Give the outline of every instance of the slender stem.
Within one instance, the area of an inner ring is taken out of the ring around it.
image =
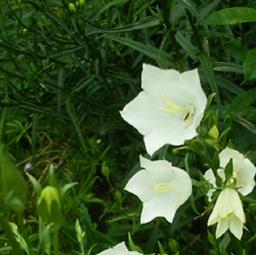
[[[3,107],[2,113],[0,121],[0,144],[3,142],[4,130],[5,121],[7,108],[5,107]]]
[[[59,243],[58,232],[59,232],[58,228],[53,228],[53,247],[54,255],[59,255]]]

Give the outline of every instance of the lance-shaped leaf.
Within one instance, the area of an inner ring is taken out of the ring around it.
[[[21,173],[11,158],[4,144],[0,144],[0,194],[6,202],[6,206],[8,206],[14,210],[18,212],[22,211],[24,208],[24,204],[26,199],[27,187],[24,179]]]

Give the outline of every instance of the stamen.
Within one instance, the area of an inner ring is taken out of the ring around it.
[[[173,113],[181,113],[182,120],[184,121],[185,127],[186,127],[192,122],[194,114],[195,114],[195,108],[193,105],[189,105],[183,106],[177,104],[171,100],[166,98],[163,98],[164,104],[164,108],[160,110],[162,110],[166,112]]]

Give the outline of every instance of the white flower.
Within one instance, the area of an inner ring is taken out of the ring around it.
[[[253,189],[255,185],[254,177],[256,173],[256,168],[249,159],[245,158],[242,154],[235,150],[234,150],[227,147],[219,153],[220,166],[221,168],[217,170],[218,175],[222,178],[223,181],[225,181],[225,175],[224,170],[226,166],[232,158],[233,168],[233,173],[232,177],[236,182],[236,186],[238,191],[244,196],[249,194]],[[216,184],[216,181],[212,169],[208,169],[204,175],[206,180],[208,180],[215,188]],[[213,191],[214,190],[210,190],[208,194],[210,196]]]
[[[191,139],[197,135],[196,129],[199,125],[203,116],[207,101],[206,97],[201,87],[198,73],[196,69],[182,73],[175,70],[164,70],[148,64],[143,64],[141,81],[143,90],[138,96],[125,106],[123,110],[120,112],[123,119],[133,126],[144,136],[144,140],[147,152],[151,155],[165,144],[180,145],[184,144],[185,140]]]
[[[113,247],[103,251],[97,254],[100,255],[141,255],[141,253],[134,251],[129,251],[126,247],[124,242],[120,243]]]
[[[243,231],[243,225],[245,222],[245,215],[243,209],[242,203],[237,192],[233,189],[229,188],[225,188],[227,189],[222,190],[219,196],[212,212],[208,220],[207,226],[217,223],[216,238],[218,238],[225,233],[228,229],[239,239],[241,239]]]
[[[183,170],[173,166],[167,161],[163,160],[151,161],[141,156],[140,157],[140,162],[143,169],[138,172],[130,179],[125,187],[126,190],[136,195],[143,203],[143,207],[141,215],[141,223],[146,223],[157,217],[163,217],[171,223],[178,208],[188,199],[192,192],[192,183],[188,174]]]

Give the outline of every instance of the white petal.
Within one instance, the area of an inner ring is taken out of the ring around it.
[[[190,103],[194,104],[195,100],[197,100],[197,105],[200,109],[205,108],[206,102],[206,97],[202,90],[198,73],[196,69],[189,71],[181,73],[175,70],[171,70],[169,69],[165,70],[148,64],[143,64],[142,76],[141,78],[142,88],[150,94],[161,98],[165,97],[169,98],[173,101],[178,103],[182,105]]]
[[[241,238],[242,234],[243,225],[245,222],[245,217],[241,201],[237,191],[231,188],[227,188],[222,190],[219,196],[215,205],[212,213],[209,218],[208,222],[208,226],[214,224],[218,221],[218,225],[216,231],[216,238],[220,237],[229,228],[232,233],[239,239]]]
[[[185,171],[181,169],[176,167],[172,167],[173,175],[171,182],[171,188],[174,193],[175,191],[176,197],[176,202],[178,208],[181,205],[189,198],[192,193],[192,182],[190,176]]]
[[[113,247],[103,251],[98,254],[99,255],[112,255],[127,254],[125,253],[129,252],[127,248],[126,247],[125,242],[121,242],[123,243],[120,243]]]
[[[203,113],[207,103],[207,99],[204,92],[203,91],[201,85],[200,80],[197,69],[193,69],[195,70],[190,70],[182,73],[181,76],[181,83],[185,85],[184,86],[186,85],[187,89],[187,94],[189,91],[189,96],[188,100],[192,97],[193,97],[193,101],[195,106],[196,106],[197,112],[199,115]]]
[[[213,187],[216,187],[216,179],[212,170],[213,169],[209,169],[205,172],[204,177],[210,184],[212,184]],[[208,198],[209,201],[212,201],[212,195],[215,190],[216,189],[213,188],[209,189],[209,190],[207,194]]]
[[[128,103],[120,113],[123,119],[136,128],[141,134],[145,135],[149,133],[153,130],[160,127],[166,123],[166,113],[161,110],[162,106],[161,98],[158,99],[153,97],[143,91],[138,94],[138,96]]]
[[[245,214],[244,212],[242,203],[240,198],[237,192],[235,191],[236,192],[236,196],[233,196],[232,201],[233,212],[236,217],[243,223],[245,223],[246,219],[245,218]]]
[[[195,129],[191,128],[184,129],[183,125],[185,124],[179,120],[175,120],[172,122],[172,126],[167,126],[168,123],[165,122],[165,123],[161,129],[156,129],[144,137],[145,146],[148,153],[151,155],[156,151],[166,144],[178,145],[182,145],[186,142],[184,141],[191,139],[197,135],[197,133]]]
[[[155,198],[154,200],[150,200],[147,202],[143,204],[143,209],[141,215],[141,224],[146,223],[157,217],[164,217],[167,221],[171,223],[173,219],[177,209],[176,201],[175,201],[174,197],[169,197],[169,199],[165,198],[167,197],[163,197],[161,198]]]
[[[229,226],[228,221],[229,220],[224,219],[220,219],[220,221],[218,223],[216,230],[216,238],[218,238],[224,234],[228,229]]]
[[[136,195],[142,202],[150,200],[154,195],[152,179],[149,172],[146,170],[142,170],[133,175],[132,177],[128,182],[125,187],[124,189]]]
[[[143,204],[143,208],[141,216],[141,222],[145,223],[156,217],[165,217],[171,223],[177,209],[188,199],[192,192],[192,182],[188,174],[184,170],[172,166],[167,160],[161,160],[151,161],[141,156],[140,155],[141,166],[145,168],[145,169],[138,172],[129,180],[125,188],[127,190],[139,197]]]
[[[124,107],[123,111],[120,112],[122,117],[130,124],[134,126],[144,137],[147,152],[151,155],[165,144],[182,145],[187,140],[191,139],[197,135],[196,129],[200,123],[206,106],[206,97],[201,87],[197,69],[179,74],[176,70],[164,70],[144,63],[141,80],[143,91],[134,99]],[[168,109],[168,102],[178,107],[174,111]]]
[[[125,243],[126,242],[121,242],[123,243],[120,243],[113,247],[103,251],[100,253],[96,255],[142,255],[141,253],[134,251],[129,251],[126,246]]]
[[[219,218],[218,212],[215,208],[215,206],[211,214],[210,215],[209,220],[208,218],[207,226],[210,226],[216,224],[218,222]]]
[[[235,219],[231,220],[230,225],[229,227],[231,232],[236,236],[236,238],[240,240],[242,236],[243,230],[243,223],[237,218],[233,218]]]
[[[208,226],[212,225],[219,221],[220,218],[225,218],[225,217],[233,212],[236,205],[236,203],[234,206],[234,201],[237,202],[237,195],[239,199],[239,197],[236,191],[232,189],[228,188],[222,190],[218,197],[212,212],[208,220]]]
[[[233,170],[236,171],[236,172],[238,176],[237,181],[237,187],[239,187],[238,191],[245,196],[249,194],[253,189],[255,185],[254,177],[256,173],[256,168],[252,163],[251,161],[246,158],[242,154],[235,150],[234,150],[227,147],[220,153],[219,157],[220,159],[220,166],[224,168],[225,168],[226,164],[232,159],[233,165]],[[222,172],[224,172],[223,169]]]
[[[169,97],[172,93],[176,92],[172,89],[178,88],[180,79],[180,74],[178,71],[174,70],[166,70],[153,66],[149,64],[143,64],[143,68],[141,78],[141,85],[143,89],[147,92],[152,95],[154,95],[159,98],[165,97]]]

